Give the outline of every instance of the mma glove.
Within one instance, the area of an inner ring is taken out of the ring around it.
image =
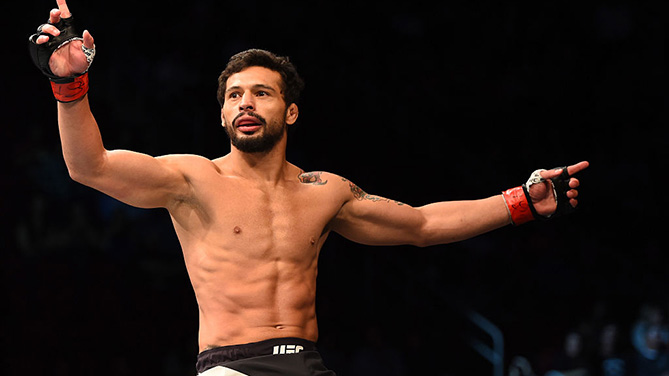
[[[541,169],[534,171],[526,183],[521,186],[509,189],[502,192],[509,214],[514,225],[519,225],[536,219],[543,220],[547,220],[574,212],[576,209],[570,204],[570,200],[567,196],[567,191],[570,190],[569,183],[571,176],[568,174],[567,167],[554,168],[557,169],[562,169],[562,173],[555,178],[545,179],[541,177],[540,172],[545,170]],[[532,185],[544,182],[550,179],[554,198],[557,204],[556,211],[549,216],[545,216],[538,214],[533,204],[529,194],[529,189]]]
[[[95,54],[95,47],[91,48],[87,48],[82,44],[81,48],[86,57],[88,63],[88,67],[84,72],[68,77],[60,77],[55,75],[52,71],[49,65],[50,59],[54,52],[75,40],[79,40],[83,41],[83,38],[76,33],[72,17],[61,18],[59,22],[52,24],[61,32],[57,37],[42,31],[43,27],[48,24],[43,24],[38,27],[37,32],[29,37],[29,48],[31,57],[33,62],[42,73],[50,79],[53,92],[55,97],[58,101],[66,103],[75,101],[83,97],[88,91],[89,86],[88,71],[93,61]],[[50,40],[41,44],[37,44],[38,37],[43,35],[48,36]]]

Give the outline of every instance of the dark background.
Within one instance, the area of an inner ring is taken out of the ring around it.
[[[660,1],[530,2],[461,1],[420,3],[311,2],[307,5],[264,1],[229,2],[201,0],[170,4],[165,2],[97,3],[72,0],[69,4],[81,28],[91,30],[99,51],[90,73],[90,101],[108,148],[130,149],[150,154],[193,153],[215,158],[229,152],[215,96],[218,75],[231,55],[247,48],[263,48],[291,58],[306,81],[299,123],[289,142],[289,160],[305,170],[326,170],[345,176],[367,191],[417,206],[436,201],[484,198],[524,182],[533,170],[589,160],[592,166],[582,174],[581,211],[569,217],[501,229],[462,243],[425,248],[357,246],[333,233],[321,252],[318,307],[321,336],[319,344],[327,365],[342,375],[491,374],[491,365],[467,345],[470,338],[488,339],[466,322],[466,310],[475,310],[496,325],[504,335],[506,365],[516,356],[526,357],[539,375],[558,366],[565,334],[575,329],[582,333],[589,364],[596,370],[599,328],[610,321],[620,326],[622,351],[634,356],[629,333],[644,306],[669,309],[666,235],[668,135],[666,129],[666,23]],[[5,4],[6,34],[3,50],[0,194],[2,303],[0,372],[4,375],[193,375],[197,344],[197,308],[177,241],[166,211],[134,209],[70,180],[60,153],[55,104],[48,82],[29,61],[26,39],[47,16],[55,0]]]

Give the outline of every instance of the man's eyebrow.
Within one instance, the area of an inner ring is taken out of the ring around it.
[[[256,84],[252,86],[252,89],[263,89],[272,91],[276,92],[277,90],[271,86],[263,84]],[[235,85],[237,86],[232,86],[226,89],[226,93],[232,91],[241,89],[241,86],[239,86]]]

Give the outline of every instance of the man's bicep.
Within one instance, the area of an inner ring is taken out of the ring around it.
[[[364,244],[377,245],[418,244],[421,230],[424,221],[420,212],[410,206],[398,201],[367,193],[352,182],[343,179],[346,183],[350,196],[332,222],[332,229],[336,232],[350,240]]]
[[[184,175],[180,170],[176,158],[172,156],[160,157],[153,157],[146,154],[125,150],[112,150],[106,152],[104,164],[100,172],[81,182],[110,196],[130,205],[143,208],[166,207],[171,199],[187,193],[188,189],[188,184]]]

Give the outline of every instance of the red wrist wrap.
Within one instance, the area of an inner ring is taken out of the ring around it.
[[[518,187],[512,188],[502,192],[504,198],[513,224],[518,225],[534,220],[535,218],[531,210],[530,205],[523,189],[521,185]]]
[[[51,81],[52,90],[56,100],[67,103],[75,101],[83,97],[88,92],[89,84],[88,71],[84,74],[74,78],[72,82],[66,83],[58,83]]]

